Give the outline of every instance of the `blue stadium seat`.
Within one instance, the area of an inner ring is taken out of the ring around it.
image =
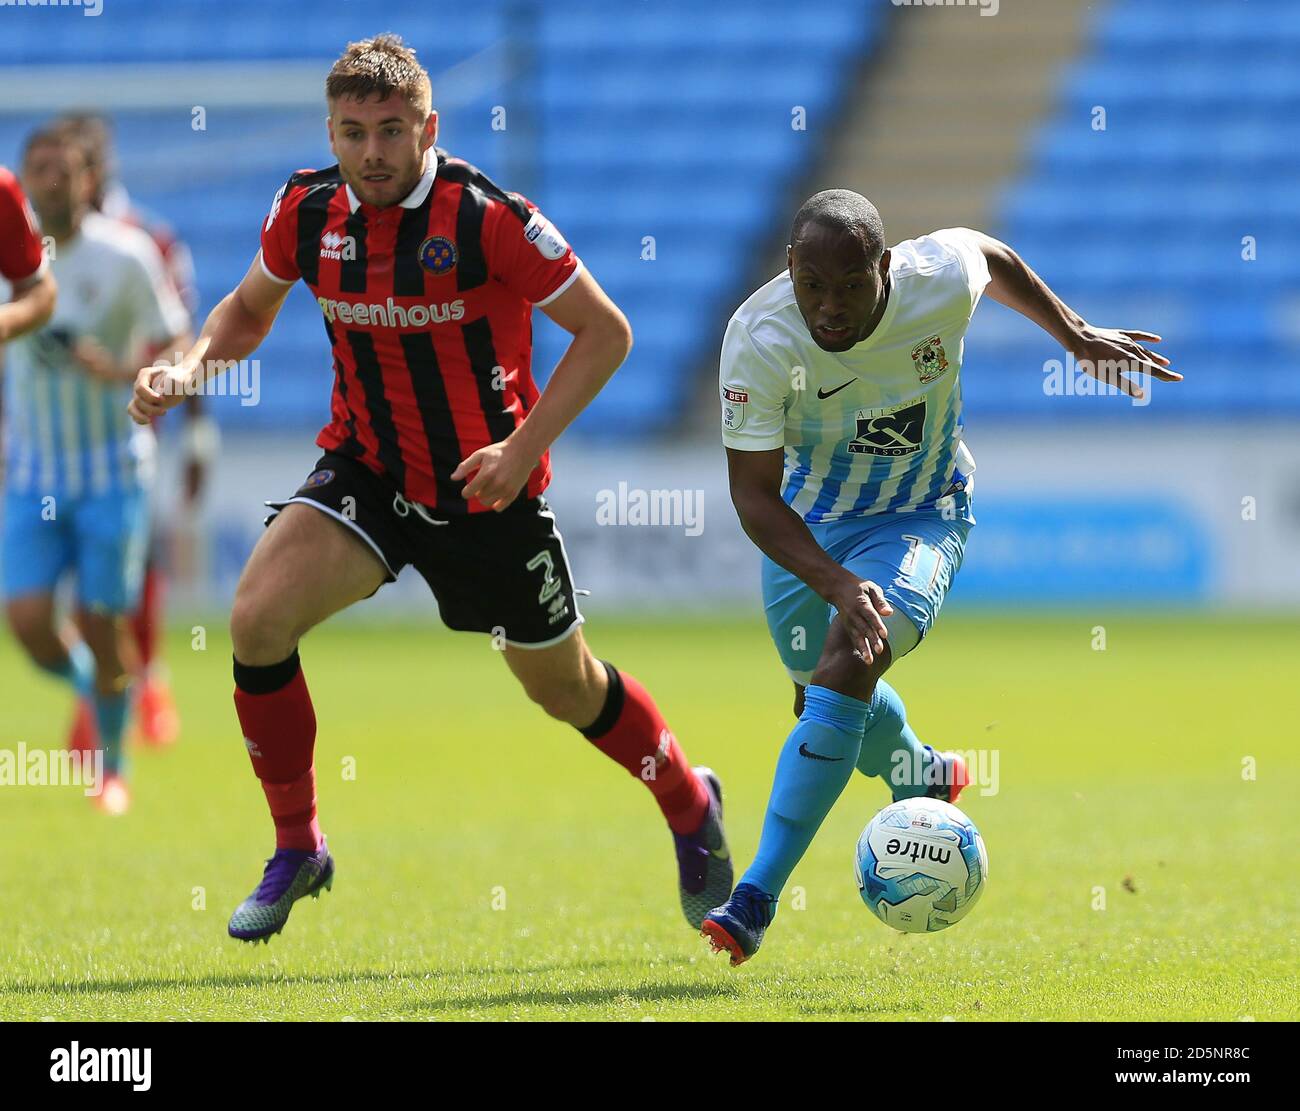
[[[309,0],[222,0],[137,0],[88,19],[73,9],[6,13],[0,64],[313,60],[324,69],[348,39],[394,29],[415,46],[434,78],[442,144],[541,205],[630,317],[637,339],[630,359],[577,427],[591,436],[652,434],[672,427],[695,394],[694,374],[704,353],[711,355],[773,211],[783,209],[796,176],[815,163],[859,61],[875,44],[889,8],[850,0],[822,0],[814,19],[791,18],[786,0],[657,0],[612,8],[602,0],[487,0],[471,5],[443,0],[384,0],[381,19],[362,3],[322,7]],[[210,110],[206,133],[190,133],[188,114],[158,110],[122,113],[115,122],[123,175],[136,200],[165,216],[192,246],[205,309],[239,280],[257,249],[258,229],[275,191],[293,169],[331,163],[319,110]],[[249,410],[228,399],[215,406],[220,419],[270,427],[323,422],[331,370],[317,311],[304,291],[296,289],[262,350],[264,404]],[[546,320],[537,327],[538,372],[559,356],[565,336]],[[501,58],[467,78],[454,67],[494,46]],[[0,151],[14,151],[23,131],[0,113]],[[506,107],[506,131],[491,130],[493,108]],[[791,126],[796,108],[806,114],[806,131]]]
[[[1300,411],[1300,376],[1294,373],[1300,346],[1295,291],[1300,285],[1300,154],[1300,7],[1288,0],[1188,4],[1178,0],[1147,0],[1140,4],[1106,4],[1096,17],[1088,52],[1062,75],[1058,108],[1029,143],[1029,168],[1003,195],[998,230],[1084,314],[1102,324],[1151,328],[1165,335],[1164,348],[1187,378],[1176,390],[1164,390],[1143,416]],[[1031,337],[995,327],[988,344],[972,343],[967,402],[974,411],[1034,412],[1049,419],[1093,415],[1123,420],[1130,407],[1087,398],[1045,398],[1040,367],[1056,354]],[[1106,130],[1092,129],[1095,106],[1106,108]]]

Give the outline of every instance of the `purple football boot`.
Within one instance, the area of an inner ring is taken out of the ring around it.
[[[279,848],[267,862],[262,879],[255,891],[236,908],[227,927],[229,935],[240,940],[269,942],[270,937],[282,931],[294,902],[307,895],[317,899],[322,889],[329,890],[332,886],[336,866],[324,842],[316,852]]]

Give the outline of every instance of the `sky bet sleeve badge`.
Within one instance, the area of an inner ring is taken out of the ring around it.
[[[911,356],[922,384],[930,382],[939,377],[945,372],[949,365],[939,335],[933,335],[924,340],[912,349]]]
[[[554,261],[562,258],[569,248],[567,242],[540,211],[534,211],[525,228],[525,240],[533,244],[545,259]]]
[[[747,391],[729,386],[722,386],[723,424],[727,429],[736,430],[743,425],[745,417],[745,407],[748,400]]]

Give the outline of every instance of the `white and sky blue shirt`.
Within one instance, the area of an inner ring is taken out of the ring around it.
[[[88,214],[74,237],[56,245],[49,262],[58,287],[56,310],[47,324],[9,345],[5,351],[4,406],[5,483],[12,492],[81,496],[138,487],[144,481],[153,453],[153,432],[132,422],[126,411],[133,389],[133,382],[107,383],[92,378],[71,356],[71,346],[84,335],[93,338],[124,365],[141,357],[146,349],[187,330],[188,317],[165,274],[160,253],[145,232],[96,214]]]
[[[826,352],[815,343],[799,311],[788,270],[781,273],[752,294],[733,315],[725,334],[721,359],[722,439],[728,448],[757,451],[785,448],[783,497],[808,523],[932,508],[956,478],[968,480],[975,464],[962,439],[960,372],[966,327],[991,276],[977,239],[969,229],[952,228],[898,244],[891,251],[889,300],[875,332],[845,353]]]

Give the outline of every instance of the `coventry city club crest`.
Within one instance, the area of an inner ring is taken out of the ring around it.
[[[912,348],[911,355],[921,383],[927,383],[941,376],[949,366],[940,336],[934,334]]]

